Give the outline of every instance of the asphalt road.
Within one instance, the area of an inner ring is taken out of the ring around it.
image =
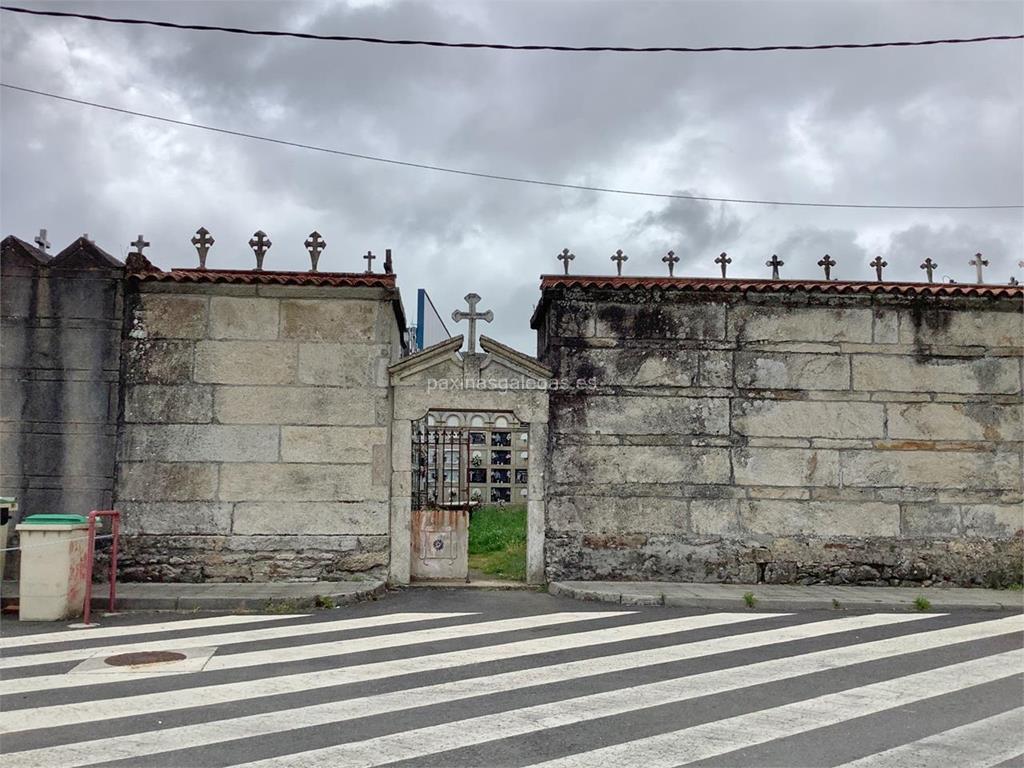
[[[5,768],[87,766],[283,766],[307,768],[354,766],[644,766],[854,766],[861,768],[1024,766],[1023,616],[997,613],[915,614],[829,611],[786,614],[629,607],[583,603],[533,592],[408,590],[378,601],[300,616],[249,616],[150,614],[103,618],[100,629],[74,630],[4,621],[0,669],[0,763]],[[111,667],[107,658],[139,652],[167,652],[174,661]]]

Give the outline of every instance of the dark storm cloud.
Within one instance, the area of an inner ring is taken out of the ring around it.
[[[867,252],[856,240],[856,233],[849,230],[824,230],[812,228],[803,228],[793,230],[771,250],[773,254],[778,254],[790,267],[783,273],[787,276],[792,273],[802,276],[824,277],[823,270],[817,267],[817,261],[827,254],[837,263],[831,270],[831,278],[843,280],[867,278],[869,269],[861,267],[870,261]],[[766,273],[769,268],[764,267]]]
[[[423,49],[249,38],[1,15],[3,79],[16,83],[164,115],[363,153],[510,175],[666,192],[682,189],[718,196],[866,203],[1019,203],[1023,192],[1022,47],[1016,43],[859,52],[682,55],[538,54]],[[497,313],[488,333],[530,352],[535,344],[527,323],[540,273],[561,271],[554,257],[563,246],[575,250],[575,272],[613,273],[609,255],[619,247],[631,255],[627,274],[662,274],[661,253],[672,247],[685,274],[715,274],[714,255],[727,249],[734,260],[730,274],[762,276],[766,257],[779,251],[789,276],[816,276],[819,256],[832,252],[844,277],[870,277],[869,258],[882,253],[899,279],[919,279],[917,264],[929,254],[955,279],[969,279],[968,258],[979,250],[993,261],[990,274],[1005,282],[1024,248],[1019,212],[854,211],[702,204],[524,186],[387,166],[162,125],[4,91],[2,116],[3,230],[28,237],[44,226],[58,245],[85,231],[118,256],[139,231],[153,241],[153,259],[163,267],[196,262],[187,239],[202,224],[217,237],[210,264],[241,267],[254,264],[246,240],[259,227],[274,239],[267,266],[300,269],[308,262],[301,243],[313,228],[328,239],[321,269],[358,270],[362,252],[392,247],[407,305],[422,285],[446,317],[472,289]],[[186,3],[117,3],[117,14],[231,25],[398,37],[582,44],[741,44],[908,39],[1018,32],[1024,25],[1019,6],[1009,3],[651,3],[256,2]],[[51,7],[110,12],[109,4],[55,4]]]
[[[648,212],[633,224],[630,234],[630,241],[649,240],[658,259],[668,250],[673,250],[681,259],[678,268],[682,273],[693,262],[697,262],[730,247],[742,230],[742,223],[738,216],[724,204],[690,200],[672,200],[660,210]],[[692,190],[679,190],[678,194],[697,194]]]

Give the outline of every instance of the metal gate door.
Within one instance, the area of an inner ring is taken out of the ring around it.
[[[425,419],[412,425],[412,549],[411,576],[415,578],[465,579],[468,575],[468,543],[469,499],[468,473],[469,441],[468,430],[456,427],[429,426]]]

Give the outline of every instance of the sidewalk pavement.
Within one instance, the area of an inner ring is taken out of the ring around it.
[[[118,583],[116,590],[116,610],[219,611],[262,611],[279,609],[286,611],[306,610],[316,607],[331,607],[373,598],[386,592],[383,581],[321,581],[315,582],[222,583]],[[93,585],[92,610],[103,611],[108,609],[109,585],[105,583]],[[18,582],[4,581],[0,590],[0,597],[4,605],[18,602]]]
[[[1005,590],[931,587],[927,588],[835,586],[807,586],[785,585],[652,582],[564,581],[549,583],[549,593],[583,600],[616,603],[626,605],[659,605],[727,610],[749,607],[744,595],[753,595],[755,609],[786,611],[826,609],[850,609],[879,611],[1024,610],[1024,593],[1018,590]],[[927,600],[927,605],[915,602],[920,596]]]

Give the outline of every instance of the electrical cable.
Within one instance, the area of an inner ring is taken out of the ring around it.
[[[658,198],[743,204],[825,208],[868,209],[962,210],[1024,208],[1024,205],[912,205],[876,204],[822,203],[718,197],[644,191],[566,183],[481,172],[413,162],[358,153],[265,136],[135,111],[1,82],[0,87],[131,116],[144,118],[179,126],[194,128],[220,134],[250,139],[295,148],[399,166],[478,178],[572,190]]]
[[[1024,34],[1012,35],[992,35],[977,37],[859,43],[803,44],[748,46],[733,45],[697,47],[669,46],[652,46],[640,47],[595,45],[589,46],[456,42],[416,39],[396,39],[346,35],[332,35],[274,30],[261,30],[213,25],[187,24],[148,19],[113,17],[82,13],[35,9],[13,6],[0,6],[0,10],[16,13],[50,17],[71,18],[96,22],[130,25],[140,25],[190,31],[215,32],[253,36],[278,37],[337,42],[348,42],[400,46],[421,46],[441,48],[507,50],[515,51],[594,52],[633,53],[704,53],[727,52],[812,51],[843,49],[856,50],[898,47],[914,47],[1004,41],[1024,39]]]

